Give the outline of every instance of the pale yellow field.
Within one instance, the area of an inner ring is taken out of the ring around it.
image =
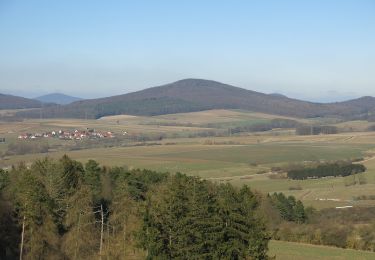
[[[142,116],[120,115],[103,117],[99,120],[111,121],[122,120],[131,120],[134,122],[138,122],[156,120],[160,120],[173,121],[181,123],[192,123],[199,124],[204,123],[225,122],[238,120],[251,119],[273,119],[277,118],[292,119],[296,119],[289,117],[272,115],[268,114],[253,112],[238,110],[234,110],[214,109],[216,110],[211,110],[195,112],[174,114],[163,115],[150,117]]]

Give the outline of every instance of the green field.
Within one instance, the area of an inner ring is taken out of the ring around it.
[[[256,145],[230,146],[220,146],[215,149],[210,149],[195,151],[168,153],[160,155],[163,157],[170,158],[182,158],[197,159],[235,163],[277,164],[276,163],[327,160],[336,160],[346,158],[352,158],[361,157],[363,152],[367,147],[363,145],[354,146],[352,145],[330,144],[325,144],[313,145],[306,143],[301,144],[260,144]]]
[[[375,195],[375,132],[348,132],[332,135],[296,136],[293,129],[276,129],[271,131],[254,133],[243,133],[231,136],[185,138],[190,134],[215,129],[221,131],[228,127],[250,125],[281,117],[242,111],[214,110],[198,112],[150,117],[122,116],[105,117],[99,120],[79,120],[61,119],[27,120],[23,122],[0,122],[0,134],[7,139],[7,144],[0,144],[0,153],[5,153],[9,143],[15,142],[19,133],[37,132],[61,129],[78,129],[93,128],[103,131],[112,131],[119,135],[126,131],[131,134],[151,135],[160,133],[167,134],[163,140],[138,142],[130,141],[123,143],[113,144],[107,148],[105,143],[94,148],[89,149],[71,150],[76,141],[63,141],[56,139],[47,140],[50,145],[57,148],[43,154],[35,154],[4,156],[0,161],[0,167],[9,167],[22,161],[27,163],[46,156],[58,158],[65,154],[84,163],[93,158],[102,165],[115,166],[124,166],[130,168],[143,168],[168,172],[180,172],[201,177],[220,183],[229,182],[236,186],[249,185],[252,189],[267,193],[280,192],[293,196],[318,209],[349,205],[362,207],[375,206],[375,200],[366,200],[354,201],[353,197]],[[362,174],[366,183],[349,185],[352,181],[353,176],[332,178],[300,180],[291,180],[279,177],[270,170],[274,167],[283,167],[293,164],[307,163],[317,161],[331,161],[352,159],[363,158],[367,171]],[[375,259],[373,254],[366,252],[276,241],[272,241],[270,254],[277,255],[277,259]],[[344,129],[352,129],[363,130],[369,125],[361,120],[336,124]],[[316,119],[306,120],[294,119],[306,123],[317,122],[334,123],[336,119]]]
[[[230,182],[238,186],[246,184],[255,189],[265,192],[281,191],[287,194],[293,195],[302,200],[307,204],[319,208],[348,205],[374,205],[373,201],[365,201],[355,202],[351,201],[354,196],[365,195],[375,195],[375,165],[371,160],[365,163],[369,170],[364,174],[368,183],[361,185],[345,186],[347,179],[352,177],[340,178],[332,178],[304,180],[274,179],[270,178],[269,172],[272,166],[285,165],[292,163],[301,163],[306,161],[327,160],[338,160],[362,157],[374,145],[362,144],[325,142],[303,143],[274,142],[240,145],[205,145],[193,139],[197,143],[178,143],[171,145],[164,144],[149,146],[99,148],[65,152],[51,152],[47,155],[54,158],[60,157],[65,153],[75,159],[85,162],[92,158],[103,165],[124,166],[131,168],[146,168],[159,171],[178,172],[199,176],[221,182]],[[48,154],[34,154],[30,155],[14,156],[2,161],[3,166],[7,166],[22,161],[28,162]],[[299,187],[299,190],[290,190],[294,187]]]
[[[60,157],[66,153],[73,158],[85,162],[90,159],[94,159],[104,165],[117,166],[125,166],[129,168],[146,168],[159,171],[178,172],[194,175],[220,182],[230,182],[238,186],[246,184],[255,189],[265,192],[271,192],[280,191],[297,197],[307,204],[320,208],[348,205],[375,205],[374,201],[352,201],[353,196],[366,195],[375,195],[375,160],[370,160],[365,163],[368,170],[364,175],[367,181],[364,185],[345,186],[349,178],[331,178],[299,181],[284,179],[274,179],[270,174],[271,168],[277,166],[285,166],[291,163],[300,163],[325,160],[326,161],[341,160],[372,156],[375,145],[375,135],[370,132],[351,132],[335,135],[297,136],[290,130],[276,130],[267,132],[253,133],[222,137],[178,138],[167,138],[160,141],[152,141],[139,144],[128,142],[129,147],[118,147],[98,148],[68,151],[75,141],[48,140],[49,144],[60,147],[46,154],[34,154],[5,157],[0,161],[1,167],[8,167],[21,161],[28,162],[47,155],[54,158]],[[167,133],[171,135],[178,133],[183,136],[193,132],[207,130],[203,126],[208,124],[217,125],[218,129],[224,126],[248,124],[270,120],[278,117],[264,114],[241,111],[217,110],[158,116],[153,117],[121,116],[106,117],[99,120],[79,120],[61,119],[29,120],[22,122],[0,123],[0,133],[7,138],[8,143],[14,141],[18,134],[26,132],[36,132],[54,129],[94,128],[100,130],[109,130],[121,135],[123,130],[135,134]],[[361,126],[362,120],[337,124],[347,127]],[[0,152],[5,152],[8,144],[0,144]],[[167,124],[175,123],[177,126],[158,126],[160,122]],[[190,128],[184,124],[191,124]]]
[[[271,241],[269,245],[270,250],[269,252],[269,256],[276,256],[276,260],[314,260],[318,259],[325,260],[370,260],[375,259],[375,253],[371,252],[362,251],[346,249],[342,249],[333,247],[321,246],[305,244],[288,242],[280,241]]]

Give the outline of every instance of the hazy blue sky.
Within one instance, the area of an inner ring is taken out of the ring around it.
[[[58,0],[34,1],[0,0],[0,92],[31,96],[57,91],[84,97],[98,97],[125,93],[186,78],[200,78],[211,79],[266,93],[277,92],[300,98],[326,100],[329,95],[333,100],[360,95],[375,95],[375,1],[346,0],[302,1],[235,1],[203,0],[175,1],[130,1]]]

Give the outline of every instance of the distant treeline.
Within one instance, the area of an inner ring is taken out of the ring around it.
[[[296,134],[299,135],[310,135],[329,134],[337,134],[338,132],[338,128],[334,126],[313,126],[305,125],[301,125],[297,127],[296,128]]]
[[[181,122],[169,122],[155,121],[153,122],[144,122],[140,124],[145,125],[149,125],[166,126],[173,126],[190,127],[203,127],[199,124],[194,124],[190,122],[185,123]]]
[[[106,116],[125,114],[138,115],[145,115],[149,116],[178,113],[193,112],[211,109],[214,107],[201,105],[198,106],[196,103],[180,99],[165,97],[160,97],[156,98],[147,98],[140,100],[114,100],[111,102],[100,103],[95,100],[87,101],[78,101],[66,106],[60,105],[52,106],[47,108],[16,112],[18,117],[31,118],[82,118],[97,119]]]
[[[269,131],[273,129],[280,128],[294,128],[300,124],[300,123],[294,120],[286,119],[274,119],[269,122],[253,124],[253,125],[244,126],[240,126],[228,129],[233,134],[243,132],[258,132]]]
[[[48,142],[42,141],[32,142],[34,141],[16,141],[8,145],[8,149],[6,150],[5,155],[9,156],[14,155],[21,155],[35,153],[47,153],[49,148],[49,146]]]
[[[289,119],[274,119],[269,122],[260,123],[244,126],[240,126],[228,129],[233,134],[243,132],[259,132],[268,131],[279,128],[282,129],[290,129],[295,128],[297,135],[308,135],[331,134],[337,134],[339,131],[336,126],[322,125],[321,126],[305,125],[297,121]]]
[[[294,128],[301,124],[295,120],[287,119],[282,119],[276,118],[278,119],[273,119],[268,122],[258,123],[253,123],[249,122],[248,125],[234,127],[230,127],[228,130],[233,134],[243,132],[257,132],[268,131],[277,128]],[[189,123],[171,122],[149,122],[143,124],[148,125],[171,126],[193,127],[216,128],[224,129],[224,127],[220,127],[220,124],[216,123],[200,124],[195,124],[188,122]],[[207,136],[214,136],[214,134],[210,134]],[[214,131],[207,131],[212,133]]]
[[[361,164],[357,164],[342,162],[337,162],[335,163],[327,163],[319,165],[314,168],[308,168],[292,169],[287,172],[287,177],[291,179],[295,179],[302,180],[310,178],[320,178],[334,176],[332,177],[341,176],[343,177],[359,173],[366,171],[366,167]]]

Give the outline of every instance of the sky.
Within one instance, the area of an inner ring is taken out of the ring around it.
[[[294,1],[247,0],[241,1],[202,0],[176,1],[158,0],[116,1],[74,0],[70,1],[0,0],[0,92],[28,97],[33,97],[53,92],[60,92],[86,98],[93,98],[127,93],[188,78],[198,78],[209,79],[265,93],[280,93],[292,97],[322,102],[337,101],[367,95],[375,95],[375,1],[354,0]]]

